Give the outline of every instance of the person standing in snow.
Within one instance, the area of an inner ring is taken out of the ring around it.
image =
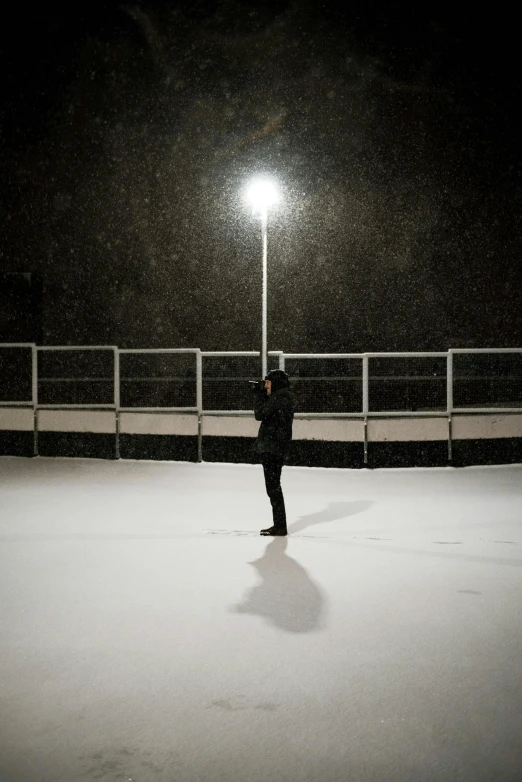
[[[287,534],[286,514],[283,494],[280,482],[282,467],[290,452],[294,411],[294,404],[288,376],[283,370],[273,370],[267,374],[263,386],[255,386],[254,407],[255,419],[261,422],[255,448],[261,456],[267,493],[272,506],[273,518],[273,526],[261,531],[261,535],[283,536]]]

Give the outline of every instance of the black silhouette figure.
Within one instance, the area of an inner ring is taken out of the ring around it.
[[[273,526],[261,531],[261,535],[285,536],[287,532],[286,513],[283,494],[280,481],[283,464],[290,451],[292,436],[292,427],[294,415],[294,404],[287,374],[281,370],[273,370],[267,374],[263,388],[255,386],[254,406],[255,418],[261,422],[256,443],[256,452],[260,454],[263,467],[266,490],[272,506]]]

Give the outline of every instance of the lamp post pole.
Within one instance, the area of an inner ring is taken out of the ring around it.
[[[267,373],[267,228],[268,210],[271,206],[279,201],[279,196],[276,188],[273,182],[265,178],[259,178],[251,182],[247,195],[253,209],[253,216],[261,219],[262,243],[262,262],[263,266],[262,283],[262,333],[261,356],[261,369],[263,379]]]
[[[262,339],[261,364],[262,378],[265,378],[267,371],[267,210],[264,210],[261,215],[262,242],[263,246],[263,272],[262,295]]]

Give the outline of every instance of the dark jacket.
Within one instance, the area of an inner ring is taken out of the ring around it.
[[[255,447],[256,453],[271,453],[278,456],[284,460],[289,456],[292,437],[292,427],[294,415],[294,406],[291,388],[285,387],[275,391],[269,395],[263,390],[256,391],[254,398],[254,405],[255,419],[261,421]]]

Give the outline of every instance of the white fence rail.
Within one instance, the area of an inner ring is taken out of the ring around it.
[[[0,407],[33,408],[35,455],[38,451],[38,410],[113,410],[116,417],[116,455],[119,456],[119,413],[198,414],[198,453],[201,460],[201,416],[252,416],[252,399],[247,381],[259,375],[260,355],[258,351],[202,351],[198,349],[121,349],[113,345],[89,346],[38,346],[32,343],[2,343],[0,347]],[[451,425],[454,415],[522,413],[522,348],[494,349],[452,349],[445,352],[386,352],[323,354],[301,354],[272,351],[268,353],[268,369],[282,368],[288,373],[294,391],[297,418],[350,418],[367,420],[373,418],[448,418],[448,451],[451,460]]]

